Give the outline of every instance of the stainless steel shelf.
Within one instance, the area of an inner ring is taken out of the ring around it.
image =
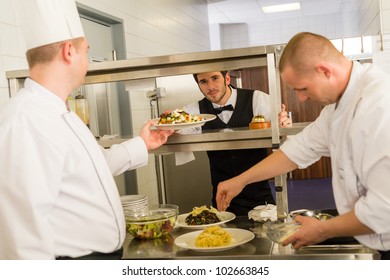
[[[235,128],[237,129],[222,130],[224,131],[218,130],[213,131],[211,130],[197,134],[174,134],[168,139],[167,143],[159,148],[150,152],[158,155],[179,152],[190,152],[216,150],[239,149],[262,148],[273,148],[272,137],[272,133],[271,128],[265,129],[258,129],[252,130],[248,128]],[[309,123],[294,123],[291,128],[280,128],[280,137],[296,134],[304,129]],[[117,144],[127,140],[130,137],[123,137],[116,139],[99,141],[100,145],[107,148],[114,144]]]

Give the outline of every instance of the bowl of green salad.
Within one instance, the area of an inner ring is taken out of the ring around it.
[[[140,211],[141,212],[124,210],[126,222],[126,227],[127,231],[135,238],[140,239],[153,239],[158,238],[169,235],[175,226],[179,210],[177,205],[169,204],[161,204],[150,206],[148,210]]]

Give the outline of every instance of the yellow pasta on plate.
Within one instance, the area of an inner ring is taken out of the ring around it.
[[[219,226],[211,226],[206,228],[205,228],[202,233],[199,234],[195,240],[195,246],[198,247],[218,247],[230,245],[232,241],[232,235],[227,231]]]

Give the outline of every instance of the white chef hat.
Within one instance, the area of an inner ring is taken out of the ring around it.
[[[74,0],[19,0],[17,11],[19,13],[19,17],[26,43],[27,49],[31,49],[53,43],[81,37],[84,37],[84,33],[76,5]]]

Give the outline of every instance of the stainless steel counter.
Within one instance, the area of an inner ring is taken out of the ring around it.
[[[191,231],[190,230],[181,228],[175,229],[168,237],[164,238],[144,241],[135,239],[128,235],[123,246],[124,250],[123,259],[220,259],[240,259],[244,260],[253,259],[270,259],[281,260],[285,259],[310,260],[350,260],[354,259],[361,260],[366,260],[379,259],[380,256],[378,252],[359,244],[341,244],[319,245],[305,247],[299,250],[295,250],[289,246],[283,247],[271,241],[263,232],[261,223],[250,221],[246,216],[242,216],[226,224],[226,227],[239,228],[251,230],[256,236],[252,241],[232,249],[226,251],[210,253],[206,253],[183,249],[174,245],[174,239],[180,235]]]
[[[271,128],[265,129],[233,128],[235,129],[223,130],[210,130],[197,134],[174,134],[168,139],[167,143],[151,152],[155,154],[164,154],[176,152],[190,152],[216,150],[239,149],[262,148],[272,148],[272,133]],[[281,137],[291,135],[295,135],[310,123],[294,123],[291,128],[280,128],[279,133]],[[128,136],[115,139],[98,141],[104,147],[109,147],[114,144],[120,143],[128,139]]]

